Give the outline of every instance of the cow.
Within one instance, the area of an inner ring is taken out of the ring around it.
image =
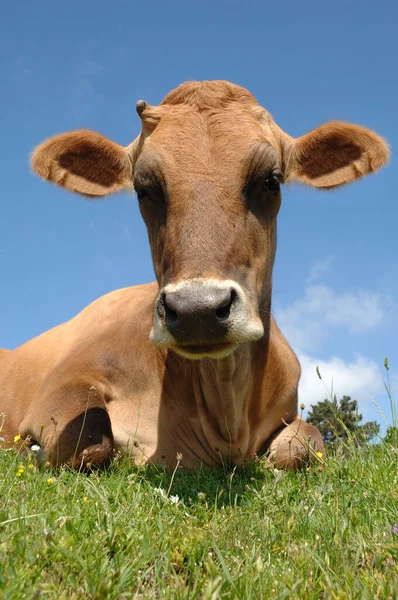
[[[16,434],[27,444],[38,444],[52,465],[67,464],[77,469],[108,464],[116,448],[129,452],[134,463],[159,463],[171,468],[216,468],[226,463],[238,465],[264,454],[277,467],[295,469],[325,455],[320,431],[300,418],[298,407],[299,362],[271,315],[272,275],[276,246],[276,223],[283,183],[297,182],[327,191],[374,172],[387,163],[389,152],[386,142],[370,129],[341,122],[329,122],[296,139],[284,133],[248,90],[225,81],[186,82],[168,94],[158,107],[139,100],[136,107],[141,123],[141,134],[125,148],[90,130],[77,130],[50,138],[33,150],[31,167],[41,178],[89,198],[98,198],[123,190],[135,190],[147,230],[156,279],[153,283],[120,289],[97,299],[75,317],[11,351],[0,354],[0,411],[6,415],[2,435],[11,445]]]

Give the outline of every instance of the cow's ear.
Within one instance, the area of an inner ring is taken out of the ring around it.
[[[87,130],[79,130],[55,136],[45,141],[34,150],[31,157],[32,170],[43,178],[74,192],[90,197],[95,197],[107,195],[125,188],[132,188],[132,164],[128,149],[117,144],[97,133]]]
[[[389,149],[387,144],[382,138],[372,131],[360,126],[339,122],[330,122],[293,141],[286,180],[295,180],[317,188],[333,188],[351,182],[377,170],[388,162],[389,156]]]

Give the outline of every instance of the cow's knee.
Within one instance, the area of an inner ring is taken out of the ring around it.
[[[52,443],[46,448],[48,459],[53,465],[67,464],[77,469],[83,469],[91,466],[101,467],[109,463],[113,454],[113,436],[109,416],[105,408],[92,407],[81,413],[65,425],[60,431],[56,431],[58,424],[54,422],[54,434]]]
[[[298,469],[317,459],[325,456],[325,450],[321,434],[316,427],[298,418],[274,434],[269,442],[269,459],[279,468]]]

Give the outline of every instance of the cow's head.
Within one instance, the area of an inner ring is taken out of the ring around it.
[[[63,134],[49,139],[35,150],[32,157],[33,169],[45,179],[89,197],[100,197],[125,188],[135,189],[148,231],[154,266],[160,290],[154,308],[152,342],[190,358],[226,356],[239,344],[259,340],[263,335],[270,305],[272,273],[276,244],[276,218],[281,200],[280,185],[285,182],[296,181],[318,188],[329,189],[351,182],[383,166],[388,161],[388,148],[384,140],[370,130],[354,125],[336,122],[326,124],[295,140],[283,132],[249,92],[226,81],[185,83],[169,94],[160,106],[153,107],[141,101],[136,106],[142,122],[142,133],[129,147],[122,147],[96,133],[84,130]]]

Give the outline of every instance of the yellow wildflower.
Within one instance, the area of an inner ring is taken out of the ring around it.
[[[34,466],[31,462],[28,466],[29,469],[33,469],[34,467]]]
[[[16,473],[16,477],[20,477],[21,476],[21,472],[19,471],[17,472]]]
[[[19,434],[18,434],[14,436],[14,443],[18,443],[21,439],[21,435]]]
[[[48,485],[51,485],[55,483],[56,479],[55,477],[52,477],[48,479],[47,480]]]
[[[83,498],[83,502],[86,503],[87,501],[87,496],[84,496]]]
[[[321,451],[317,451],[316,454],[316,455],[318,458],[322,458],[323,457],[323,453]]]

